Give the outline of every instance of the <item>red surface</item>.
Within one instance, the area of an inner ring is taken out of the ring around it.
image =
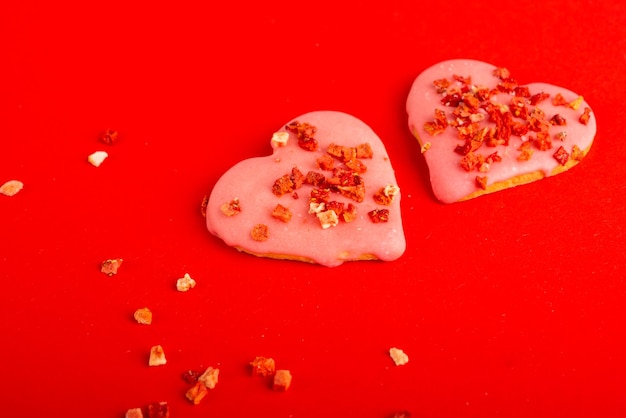
[[[13,198],[0,195],[0,336],[1,415],[6,416],[123,417],[126,409],[168,400],[172,417],[268,416],[273,417],[384,417],[405,409],[414,417],[622,417],[626,413],[625,268],[625,105],[626,7],[617,1],[463,2],[454,0],[438,6],[388,0],[369,7],[327,1],[253,5],[234,2],[75,2],[10,1],[0,5],[0,117],[1,123],[0,182],[19,178],[26,187]],[[402,206],[408,249],[402,258],[391,263],[358,262],[332,269],[299,263],[260,259],[234,251],[206,232],[198,206],[222,172],[243,158],[268,154],[270,134],[295,116],[318,109],[342,110],[365,120],[386,143],[403,195]],[[597,115],[599,131],[587,160],[571,171],[536,183],[458,204],[442,205],[433,199],[420,149],[407,128],[403,101],[419,71],[443,59],[469,57],[508,67],[520,82],[546,81],[583,94]],[[270,356],[294,374],[292,388],[278,394],[247,372],[246,364],[257,355]],[[220,382],[198,406],[186,402],[182,372],[209,366],[220,367]],[[163,345],[169,363],[159,368],[147,367],[147,353],[154,343]],[[116,257],[125,259],[118,275],[110,278],[98,272],[101,260]],[[131,317],[135,309],[145,305],[154,310],[154,324],[140,327]],[[107,148],[98,143],[97,134],[110,127],[120,131],[119,144]],[[188,271],[199,285],[189,293],[177,293],[174,281]],[[408,365],[396,367],[386,353],[394,345],[410,356]],[[86,156],[100,148],[111,154],[99,169],[87,164]]]

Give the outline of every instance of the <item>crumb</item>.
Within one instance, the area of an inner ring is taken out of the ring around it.
[[[409,359],[407,355],[400,349],[394,347],[389,350],[389,354],[392,359],[397,366],[404,365],[408,363]]]
[[[167,402],[156,402],[148,405],[148,418],[169,418],[169,407]]]
[[[252,375],[257,376],[261,376],[265,377],[267,376],[271,376],[275,374],[275,363],[274,359],[260,356],[257,356],[250,364],[252,368]]]
[[[101,265],[101,272],[110,276],[117,274],[118,270],[121,265],[123,261],[123,259],[119,258],[117,259],[108,259],[102,262]]]
[[[195,287],[196,286],[196,282],[193,278],[192,279],[188,273],[185,273],[184,277],[177,280],[176,285],[177,290],[181,292],[185,292]]]
[[[194,405],[198,405],[203,398],[205,397],[208,392],[208,388],[201,382],[197,382],[189,389],[188,389],[185,395],[187,399],[193,403]]]
[[[152,317],[153,317],[152,313],[150,309],[146,307],[138,309],[134,312],[134,318],[139,324],[150,325],[152,322]]]
[[[212,389],[216,386],[218,381],[219,369],[214,368],[209,366],[202,375],[198,377],[198,381],[204,384],[208,389]]]
[[[285,391],[289,389],[292,380],[292,376],[289,370],[277,370],[274,376],[272,389],[278,391]]]
[[[97,151],[88,156],[88,160],[93,166],[98,167],[101,165],[104,160],[108,157],[108,153],[104,151]]]
[[[149,366],[158,366],[165,365],[167,362],[162,346],[158,345],[151,347],[149,361]]]
[[[143,413],[141,409],[142,408],[133,408],[126,411],[125,418],[143,418]]]
[[[21,181],[15,180],[10,180],[6,182],[1,186],[0,187],[0,194],[6,195],[7,196],[13,196],[19,192],[23,188],[23,184]]]
[[[198,380],[199,376],[203,373],[201,372],[190,370],[189,370],[182,374],[183,379],[186,383],[191,384],[195,384]]]
[[[101,142],[107,145],[113,145],[117,142],[118,138],[118,132],[112,129],[108,129],[102,133],[99,138],[100,142]]]

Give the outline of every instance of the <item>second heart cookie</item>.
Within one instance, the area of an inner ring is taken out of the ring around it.
[[[414,82],[408,96],[406,106],[410,131],[418,140],[429,169],[432,188],[436,198],[445,203],[452,203],[538,180],[567,170],[580,162],[590,149],[596,133],[596,120],[590,106],[580,95],[561,87],[543,83],[519,84],[505,68],[474,60],[451,60],[439,63],[423,71]]]

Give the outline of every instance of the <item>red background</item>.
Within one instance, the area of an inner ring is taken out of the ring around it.
[[[626,413],[625,273],[626,127],[626,8],[621,1],[450,1],[430,6],[415,2],[386,1],[367,4],[332,1],[243,4],[236,2],[46,2],[6,1],[0,7],[0,121],[0,182],[18,178],[26,185],[15,197],[0,196],[0,335],[1,415],[6,416],[123,417],[126,409],[168,400],[172,417],[268,416],[273,417],[386,417],[404,409],[414,417],[623,417]],[[206,232],[199,204],[222,173],[241,159],[270,154],[269,136],[284,123],[305,112],[322,109],[343,110],[367,122],[386,143],[401,188],[407,251],[397,262],[355,262],[331,269],[302,263],[261,259],[237,252]],[[404,103],[411,83],[421,70],[442,60],[467,57],[507,67],[521,83],[544,81],[581,93],[593,108],[599,125],[595,145],[581,165],[561,175],[466,202],[443,206],[433,198],[419,146],[408,131]],[[257,355],[270,356],[295,376],[289,392],[277,394],[247,372],[246,364]],[[220,384],[196,407],[185,400],[184,370],[220,367]],[[147,353],[155,343],[164,346],[168,365],[148,368]],[[125,259],[118,275],[109,278],[98,271],[101,260],[118,257]],[[131,317],[135,309],[145,306],[154,310],[154,324],[140,327]],[[199,285],[189,293],[177,293],[174,282],[188,271]],[[96,138],[107,127],[120,131],[119,143],[105,148]],[[409,364],[396,368],[386,352],[395,345],[410,356]],[[111,155],[98,169],[85,158],[99,148]]]

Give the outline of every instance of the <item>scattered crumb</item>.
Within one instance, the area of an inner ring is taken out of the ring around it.
[[[101,265],[101,272],[110,276],[117,274],[118,270],[121,265],[123,261],[123,259],[119,258],[117,259],[108,259],[102,262]]]
[[[140,324],[149,325],[152,323],[153,315],[150,309],[146,307],[138,309],[134,312],[134,319]]]
[[[204,373],[198,377],[196,382],[194,382],[192,387],[187,390],[185,397],[195,405],[199,404],[201,400],[205,397],[209,390],[215,388],[218,381],[219,369],[208,367]]]
[[[431,144],[430,142],[426,142],[421,148],[421,153],[423,154],[429,150],[431,146]]]
[[[164,351],[161,345],[156,345],[151,348],[150,353],[149,362],[149,366],[158,366],[165,365],[167,361],[165,356]]]
[[[195,287],[196,286],[196,282],[193,278],[192,279],[188,273],[185,273],[184,277],[177,280],[176,286],[177,290],[181,292],[185,292]]]
[[[148,418],[169,418],[169,407],[167,402],[157,402],[148,405]]]
[[[194,405],[198,405],[203,398],[205,397],[208,392],[208,388],[201,382],[196,382],[185,394],[186,398],[194,404]]]
[[[189,370],[182,374],[182,376],[183,380],[188,384],[195,384],[198,380],[199,376],[203,373],[197,371],[191,370]]]
[[[6,195],[7,196],[13,196],[19,192],[23,188],[23,184],[21,181],[15,180],[10,180],[6,182],[1,186],[0,187],[0,194]]]
[[[389,354],[392,359],[397,366],[404,365],[408,363],[409,359],[407,355],[402,350],[394,347],[389,350]]]
[[[250,364],[252,368],[252,376],[262,376],[264,377],[269,376],[273,376],[275,373],[275,362],[272,358],[268,358],[260,356],[257,356]]]
[[[204,373],[198,378],[198,382],[203,383],[208,389],[212,389],[216,386],[218,381],[219,369],[211,367],[208,367]]]
[[[102,133],[99,137],[100,142],[101,142],[107,145],[113,145],[117,142],[118,138],[118,132],[112,129],[108,129]]]
[[[88,156],[88,160],[93,166],[98,167],[101,165],[104,160],[108,157],[108,153],[104,151],[97,151]]]
[[[285,391],[289,389],[292,380],[292,376],[289,370],[277,370],[274,376],[272,388],[277,391]]]
[[[143,413],[141,409],[142,408],[133,408],[126,411],[125,418],[143,418]]]

